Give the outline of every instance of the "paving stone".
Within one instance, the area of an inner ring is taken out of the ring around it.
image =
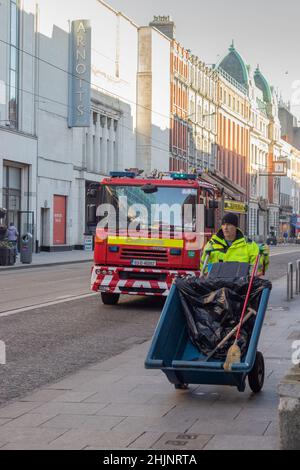
[[[156,432],[160,431],[165,432],[172,432],[184,433],[188,431],[198,419],[194,416],[190,415],[187,416],[182,414],[180,415],[170,416],[168,415],[165,417],[159,419],[155,422],[151,424],[145,426],[145,430],[148,431]]]
[[[204,450],[279,450],[278,440],[272,436],[254,436],[226,435],[228,434],[222,435],[221,434],[213,437],[204,448]]]
[[[40,406],[40,403],[22,402],[14,402],[1,408],[0,409],[0,418],[16,418]]]
[[[267,429],[269,425],[269,421],[247,420],[237,420],[215,419],[211,421],[199,419],[189,430],[188,432],[193,434],[202,433],[205,431],[205,433],[213,435],[219,434],[247,436],[255,435],[256,436],[265,434],[264,433]]]
[[[47,450],[51,450],[47,443],[42,444],[38,444],[33,442],[28,441],[24,441],[24,442],[15,443],[11,443],[7,444],[2,447],[0,445],[0,449],[4,451],[5,450],[40,450],[42,451]]]
[[[183,417],[192,419],[196,420],[197,419],[208,420],[208,421],[216,419],[233,419],[238,416],[242,409],[242,407],[233,405],[219,405],[213,404],[209,406],[205,405],[197,407],[196,406],[192,407],[181,405],[177,406],[173,409],[172,409],[168,415],[168,419],[178,420],[183,419]]]
[[[61,403],[65,402],[72,403],[79,403],[84,401],[93,396],[95,394],[92,392],[78,392],[68,391],[68,392],[60,394],[55,398],[50,401],[54,402],[58,402]]]
[[[160,417],[166,414],[173,407],[169,405],[146,405],[116,404],[112,404],[100,410],[96,415],[121,416],[125,417],[128,416],[134,416],[139,417],[137,416],[148,417]]]
[[[115,426],[119,424],[124,418],[122,417],[100,416],[69,415],[58,415],[41,426],[44,428],[60,428],[79,429],[109,431]]]
[[[158,441],[159,441],[162,436],[162,432],[144,432],[143,434],[136,439],[133,443],[128,446],[128,449],[141,450],[147,450],[153,448],[152,446]]]
[[[106,404],[102,404],[96,403],[98,404],[82,403],[64,403],[51,402],[44,404],[35,409],[35,412],[39,414],[74,414],[91,415],[95,415],[99,411],[106,406]]]
[[[23,402],[41,402],[41,403],[50,401],[59,397],[59,396],[63,396],[64,392],[60,390],[44,389],[46,390],[40,390],[21,399],[20,401]]]
[[[120,381],[121,378],[119,376],[116,381],[111,381],[107,377],[105,381],[100,377],[92,381],[83,383],[82,383],[73,388],[73,391],[80,392],[86,392],[95,393],[99,392],[103,390],[117,390],[126,392],[132,390],[136,387],[136,383],[133,382],[125,384],[121,384]]]
[[[5,425],[5,429],[10,428],[30,427],[34,428],[37,427],[51,419],[56,415],[54,414],[41,414],[27,413],[15,419],[11,420]],[[64,426],[65,428],[68,426]]]
[[[78,385],[79,386],[80,384],[88,382],[94,379],[95,375],[93,371],[87,370],[83,370],[85,371],[77,372],[77,373],[70,376],[69,377],[54,383],[47,387],[47,389],[56,390],[71,390]]]
[[[146,404],[153,395],[154,394],[145,394],[143,395],[139,393],[135,393],[134,391],[127,393],[121,393],[115,390],[111,393],[107,392],[105,394],[103,393],[96,394],[88,398],[85,402],[90,403],[104,402],[116,404],[126,404],[130,405],[139,404]],[[170,401],[164,404],[170,404]]]
[[[10,418],[4,419],[6,418],[0,418],[0,427],[7,423],[11,421],[11,420]]]
[[[140,434],[133,434],[129,432],[125,433],[111,432],[79,430],[71,430],[59,437],[49,444],[49,448],[57,450],[78,450],[88,448],[107,449],[124,449],[139,437]]]
[[[121,421],[121,422],[112,428],[116,432],[129,432],[142,434],[145,430],[146,431],[152,426],[159,422],[160,422],[160,418],[146,417],[127,417]]]
[[[162,436],[152,447],[152,449],[159,450],[179,450],[183,451],[194,450],[201,450],[209,441],[213,437],[210,435],[205,435],[195,434],[188,432],[190,433],[167,433]]]
[[[163,383],[165,382],[165,378],[161,376],[143,375],[144,374],[138,375],[137,376],[135,372],[135,375],[131,374],[128,375],[117,382],[116,385],[125,384],[135,384],[135,386],[141,385],[152,384],[157,384],[157,386],[159,386]]]
[[[257,413],[257,411],[254,407],[252,408],[247,408],[243,409],[239,415],[235,418],[235,421],[244,420],[250,420],[267,421],[269,422],[274,421],[278,422],[278,410],[276,409],[261,409],[259,413]]]
[[[33,445],[47,445],[55,439],[63,435],[68,429],[47,429],[27,427],[17,428],[10,429],[1,427],[0,430],[0,442],[6,442],[8,445],[13,443],[21,446],[24,445],[28,446]]]
[[[272,421],[269,425],[269,426],[264,434],[266,436],[274,436],[278,438],[279,441],[279,434],[280,436],[279,427],[279,420],[277,421]]]
[[[114,403],[129,403],[127,404],[142,403],[140,404],[146,403],[149,398],[153,396],[152,392],[142,394],[135,389],[130,386],[125,386],[120,387],[114,386],[115,387],[107,386],[103,387],[98,393],[95,393],[86,399],[85,398],[84,403],[105,403],[109,404]]]

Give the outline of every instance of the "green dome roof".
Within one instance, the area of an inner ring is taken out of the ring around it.
[[[258,66],[254,74],[255,85],[263,92],[264,101],[268,103],[272,103],[272,93],[271,88],[268,82],[264,76],[262,74]]]
[[[248,88],[249,76],[248,69],[244,61],[241,56],[234,47],[234,43],[233,42],[229,49],[229,53],[217,64],[217,68],[221,68],[237,81],[239,83],[244,86]]]

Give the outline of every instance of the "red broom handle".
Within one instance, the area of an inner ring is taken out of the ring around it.
[[[242,326],[244,317],[246,312],[247,305],[249,300],[252,287],[254,279],[257,269],[260,258],[260,255],[258,255],[253,269],[249,285],[245,301],[242,312],[238,330],[236,336],[235,342],[237,342],[240,336]]]

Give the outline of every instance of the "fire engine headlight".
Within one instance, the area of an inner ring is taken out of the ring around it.
[[[95,271],[96,275],[101,275],[101,270],[100,269],[96,269]]]
[[[109,252],[114,253],[118,253],[119,251],[119,247],[117,246],[110,246],[109,248]]]

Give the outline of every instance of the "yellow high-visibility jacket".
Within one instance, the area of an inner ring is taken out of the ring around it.
[[[237,236],[235,241],[229,246],[224,238],[223,230],[221,230],[215,235],[211,239],[205,246],[201,260],[200,267],[201,271],[207,255],[210,250],[215,250],[210,252],[208,263],[229,262],[242,262],[254,265],[257,257],[260,251],[259,245],[243,235],[241,229],[237,229]],[[264,264],[265,272],[268,268],[269,264],[269,251],[267,246],[264,246],[261,259],[260,261],[259,270],[262,270]]]

